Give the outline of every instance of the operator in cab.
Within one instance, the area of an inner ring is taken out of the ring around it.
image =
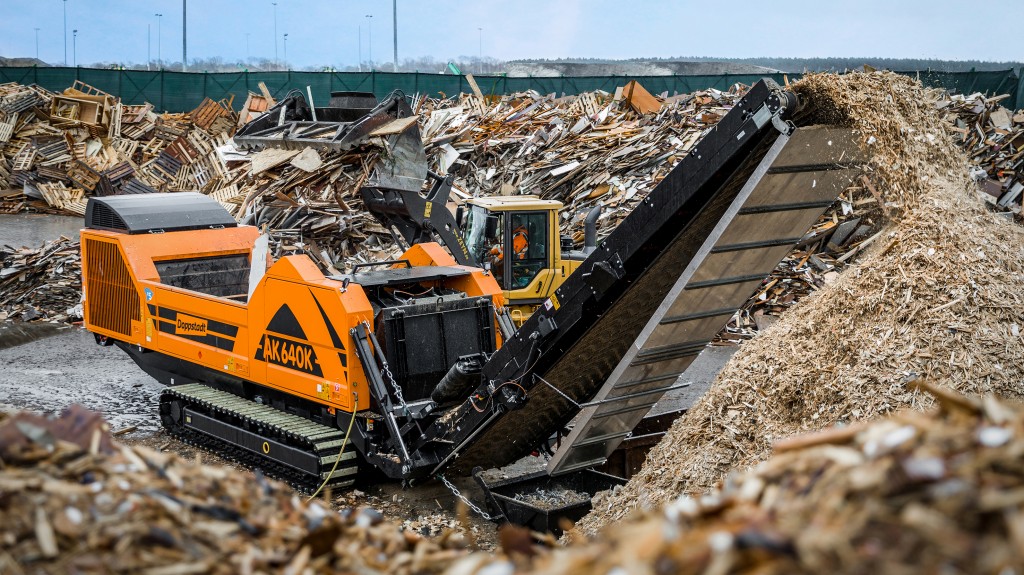
[[[528,252],[529,244],[529,238],[527,229],[523,221],[521,216],[517,215],[513,217],[513,232],[512,239],[513,259],[520,260],[525,259]],[[500,238],[497,238],[489,253],[491,264],[496,268],[503,263],[503,253]]]

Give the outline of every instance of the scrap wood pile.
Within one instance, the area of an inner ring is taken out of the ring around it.
[[[607,235],[623,219],[695,144],[746,92],[742,84],[727,92],[711,89],[684,95],[654,97],[634,81],[612,93],[598,91],[560,98],[531,91],[497,98],[483,104],[478,96],[466,95],[458,99],[426,100],[416,110],[423,116],[421,130],[428,154],[440,172],[457,174],[457,184],[475,196],[534,194],[563,202],[562,232],[574,236],[574,243],[582,245],[583,219],[598,202],[604,206],[599,226],[599,236]]]
[[[447,572],[463,575],[508,572],[559,574],[594,573],[755,573],[759,574],[830,573],[1014,573],[1024,562],[1024,411],[1019,404],[962,396],[922,382],[911,386],[930,390],[938,399],[940,410],[926,414],[907,410],[882,421],[838,427],[777,442],[772,457],[746,473],[732,475],[720,490],[702,497],[682,497],[631,522],[612,524],[591,541],[551,550],[525,544],[511,545],[511,534],[505,534],[504,557],[496,558],[479,552],[462,559]],[[924,394],[907,389],[906,393],[922,398]]]
[[[746,92],[741,84],[727,92],[711,89],[684,95],[654,97],[633,81],[612,94],[600,91],[562,98],[530,92],[497,98],[482,104],[479,98],[467,94],[456,100],[426,101],[420,105],[423,138],[436,171],[457,174],[456,185],[476,196],[531,194],[562,201],[562,233],[572,237],[576,245],[582,245],[583,221],[594,205],[604,207],[599,222],[599,237],[605,237],[658,184],[709,128],[718,122]],[[869,178],[846,190],[749,302],[731,320],[717,341],[731,342],[749,339],[799,299],[832,280],[851,258],[869,245],[887,210]]]
[[[40,249],[16,248],[0,245],[0,320],[17,319],[22,321],[43,320],[57,322],[80,320],[82,316],[81,305],[81,267],[79,243],[62,236],[60,239],[45,243]]]
[[[709,127],[713,126],[746,91],[741,85],[728,92],[705,90],[690,95],[654,97],[633,81],[613,94],[598,91],[559,99],[530,92],[486,100],[470,95],[447,99],[415,98],[414,108],[421,116],[421,133],[434,171],[456,174],[455,195],[459,201],[475,195],[535,193],[567,203],[562,213],[563,231],[581,245],[583,217],[599,202],[604,206],[598,235],[607,235],[653,188]],[[206,186],[192,186],[210,194],[241,221],[265,227],[271,237],[275,257],[301,250],[314,258],[326,273],[335,273],[356,264],[395,258],[399,250],[388,232],[363,209],[359,189],[370,174],[383,148],[372,140],[364,146],[347,152],[308,149],[247,152],[225,143],[206,159],[223,168],[225,176]],[[830,273],[844,264],[838,259],[865,240],[878,208],[862,188],[852,188],[821,221],[797,253],[781,266],[763,295],[735,317],[724,339],[745,339],[804,294],[824,284]],[[182,115],[157,116],[145,105],[145,114],[120,112],[122,127],[139,118],[154,118],[159,127]],[[273,103],[269,96],[251,94],[243,109],[243,118]],[[30,125],[42,130],[45,105],[38,104]],[[212,109],[209,101],[188,117],[208,118]],[[122,128],[122,138],[138,133]],[[192,138],[201,130],[195,126],[187,135]],[[177,174],[191,174],[183,164]],[[42,316],[64,313],[62,307]]]
[[[968,164],[935,108],[937,94],[923,90],[915,81],[893,74],[879,72],[808,76],[795,85],[818,113],[856,128],[873,153],[869,168],[892,218],[858,263],[780,318],[775,325],[744,345],[722,371],[706,395],[675,423],[663,441],[651,451],[643,469],[615,496],[580,523],[586,533],[622,519],[638,508],[652,507],[685,494],[697,496],[710,490],[731,471],[751,466],[768,457],[773,440],[845,422],[873,419],[903,407],[925,408],[928,403],[899,384],[908,370],[927,375],[963,393],[994,393],[1007,398],[1024,398],[1023,295],[1018,287],[1024,278],[1024,228],[990,211],[971,189]]]
[[[0,188],[0,212],[12,213],[26,209],[83,215],[88,196],[185,190],[218,191],[232,176],[215,150],[230,138],[237,118],[229,101],[216,102],[207,99],[197,109],[185,114],[156,114],[150,104],[128,106],[110,95],[78,81],[61,93],[50,92],[37,86],[23,86],[13,83],[0,85]]]
[[[1021,218],[1024,187],[1024,110],[1014,112],[1003,107],[1000,102],[1009,96],[1005,95],[988,98],[981,94],[973,94],[968,96],[954,95],[936,104],[949,121],[956,142],[963,148],[972,164],[977,167],[971,172],[986,199],[1004,209],[1015,213]]]
[[[397,248],[388,231],[363,209],[360,190],[384,150],[380,142],[371,141],[350,151],[317,150],[309,147],[302,150],[267,149],[252,153],[232,150],[229,165],[238,167],[242,176],[227,189],[213,195],[240,221],[260,226],[268,232],[275,258],[301,250],[311,256],[326,273],[336,274],[354,264],[391,259],[398,255]]]
[[[452,530],[431,540],[383,521],[381,514],[371,509],[331,509],[319,500],[307,503],[285,485],[233,469],[182,461],[178,456],[139,446],[131,447],[115,444],[99,415],[74,406],[54,421],[21,412],[0,423],[0,573],[137,573],[155,575],[214,573],[438,573],[454,559],[467,554],[468,540]]]

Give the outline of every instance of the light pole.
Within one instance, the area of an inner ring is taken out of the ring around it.
[[[278,56],[277,31],[277,2],[272,2],[273,9],[274,25],[274,58],[275,66],[279,64]]]
[[[73,33],[73,61],[74,67],[77,67],[77,36],[78,30],[74,28]]]
[[[154,14],[158,19],[158,67],[162,70],[162,29],[161,24],[163,15],[159,13]]]
[[[361,39],[361,24],[358,27],[358,68],[361,73],[362,71],[362,54],[361,50],[362,46]]]
[[[284,61],[286,71],[287,70],[290,69],[288,61],[287,50],[287,45],[288,33],[284,33],[283,36]]]
[[[147,71],[151,70],[152,59],[151,58],[151,24],[147,23]]]
[[[64,56],[63,65],[66,66],[67,60],[67,15],[66,10],[67,4],[67,0],[63,0],[63,8],[64,30]]]
[[[398,51],[398,38],[397,15],[397,0],[393,0],[393,41],[394,45],[393,62],[393,72],[397,73]]]
[[[372,13],[365,16],[367,20],[368,24],[368,58],[369,66],[371,71],[373,70],[372,49]]]
[[[35,41],[36,55],[36,59],[39,60],[39,32],[40,28],[36,27],[35,29],[34,27],[35,33]]]
[[[478,73],[482,73],[483,64],[482,55],[482,27],[478,27],[479,36],[479,40]]]
[[[187,71],[187,0],[182,0],[182,18],[183,30],[182,34],[183,42],[182,71]]]

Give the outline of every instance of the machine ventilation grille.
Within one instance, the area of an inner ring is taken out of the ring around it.
[[[119,252],[117,244],[87,239],[85,247],[87,271],[86,292],[89,322],[92,326],[112,331],[127,336],[131,335],[131,320],[140,321],[140,298],[132,283],[128,269]]]
[[[128,227],[120,215],[115,212],[112,208],[105,204],[96,202],[93,208],[91,222],[89,222],[89,227],[100,229],[121,230],[128,230]]]

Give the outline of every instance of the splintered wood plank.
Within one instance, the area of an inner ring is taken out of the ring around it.
[[[627,102],[633,110],[641,114],[653,113],[661,110],[661,103],[635,80],[632,80],[623,89],[624,96]]]

